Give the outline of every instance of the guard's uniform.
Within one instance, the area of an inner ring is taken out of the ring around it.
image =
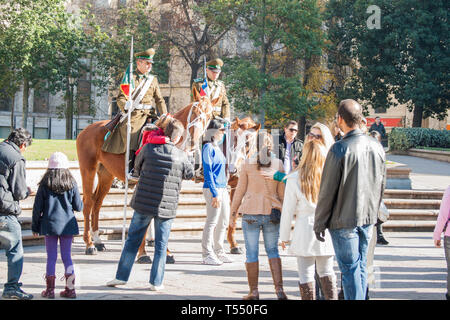
[[[223,118],[229,121],[230,119],[230,104],[226,92],[225,84],[220,80],[213,81],[208,78],[207,80],[208,86],[208,96],[212,102],[215,98],[219,98],[217,102],[213,106],[213,116]],[[223,65],[223,61],[220,59],[214,59],[206,62],[206,67],[212,70],[220,70]],[[204,81],[204,78],[194,79],[192,86],[199,92],[201,91],[201,87]],[[191,101],[195,101],[193,95],[191,97]]]
[[[140,130],[149,116],[156,118],[158,112],[159,115],[167,113],[167,108],[159,87],[158,81],[156,77],[149,74],[144,75],[137,70],[133,73],[133,77],[136,90],[143,80],[144,82],[146,78],[153,77],[153,79],[149,88],[143,97],[138,107],[133,110],[131,114],[131,120],[130,150],[135,151],[139,148],[139,141]],[[126,152],[127,123],[126,119],[118,124],[103,145],[102,150],[110,153],[121,154]],[[121,91],[117,99],[117,103],[122,113],[126,114],[125,105],[127,101],[125,94]],[[144,52],[136,53],[136,57],[151,57],[154,55],[144,55],[150,53],[154,52],[153,48]],[[132,93],[135,98],[139,95],[139,91],[137,91]],[[154,107],[153,100],[156,105],[156,111]]]

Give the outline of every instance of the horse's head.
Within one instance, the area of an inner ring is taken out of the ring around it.
[[[230,172],[236,173],[238,168],[242,165],[245,160],[250,156],[256,142],[256,138],[257,134],[261,127],[261,124],[256,124],[252,118],[248,117],[240,119],[236,117],[234,122],[232,123],[231,128],[233,132],[233,136],[231,137],[230,156],[230,163],[229,164]]]
[[[205,132],[210,121],[212,117],[213,105],[209,98],[205,96],[199,98],[199,100],[193,103],[191,107],[187,116],[186,127],[186,135],[190,138],[186,140],[185,149],[187,151],[197,150],[201,138]]]

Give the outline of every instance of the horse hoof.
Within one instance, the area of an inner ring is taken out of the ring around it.
[[[94,247],[89,247],[91,248],[87,248],[85,252],[86,255],[96,255],[97,253],[97,249]]]
[[[140,264],[151,264],[152,262],[151,258],[148,256],[142,256],[138,258],[137,263]]]
[[[232,249],[231,247],[230,253],[233,254],[243,254],[243,250],[239,247],[233,247]]]
[[[166,258],[166,264],[175,264],[175,260],[173,255],[167,255]]]
[[[106,251],[106,248],[104,244],[102,243],[98,243],[100,244],[94,244],[94,245],[98,252],[99,251]]]

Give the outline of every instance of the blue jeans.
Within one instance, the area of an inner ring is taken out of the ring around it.
[[[363,226],[347,229],[339,229],[329,230],[330,232],[336,257],[342,276],[342,283],[345,300],[365,300],[367,285],[367,257],[368,247],[372,233],[373,225],[365,225]]]
[[[244,214],[242,220],[242,227],[244,236],[246,251],[246,262],[249,263],[258,261],[259,249],[259,244],[260,230],[262,230],[265,249],[269,259],[275,258],[279,258],[278,246],[280,223],[275,224],[270,221],[270,215],[252,215]]]
[[[173,219],[165,219],[154,216],[144,215],[135,211],[130,225],[127,238],[120,259],[116,275],[116,279],[124,281],[128,281],[135,258],[150,223],[153,218],[155,219],[155,246],[153,262],[150,275],[150,282],[152,285],[159,286],[162,284],[164,275],[167,251],[167,245],[172,225]]]
[[[22,273],[23,265],[23,252],[22,239],[21,226],[16,216],[10,215],[8,216],[0,216],[0,247],[5,249],[5,253],[7,258],[8,272],[8,282],[4,286],[4,290],[14,289],[19,286],[19,280]]]

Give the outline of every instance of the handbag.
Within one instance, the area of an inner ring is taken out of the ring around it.
[[[388,220],[389,216],[389,212],[383,201],[381,201],[380,208],[378,214],[378,219],[382,221],[382,222],[386,222]]]
[[[281,217],[281,211],[277,208],[272,208],[271,210],[270,217],[270,221],[275,224],[276,224],[280,223]]]

